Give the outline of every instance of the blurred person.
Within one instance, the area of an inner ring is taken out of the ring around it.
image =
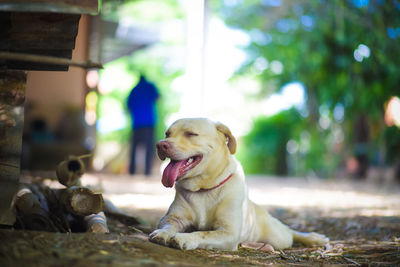
[[[136,152],[138,145],[143,145],[145,149],[145,174],[150,176],[153,159],[155,147],[154,134],[154,128],[157,120],[156,116],[155,105],[156,101],[159,97],[158,91],[155,85],[147,80],[142,74],[139,81],[139,82],[132,90],[128,97],[127,104],[132,120],[132,128],[133,132],[132,137],[129,173],[133,175],[136,171]]]

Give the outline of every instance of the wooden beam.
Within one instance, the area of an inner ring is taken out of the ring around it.
[[[62,13],[87,14],[97,14],[99,11],[99,0],[0,0],[0,11],[33,12],[39,12]]]
[[[79,67],[87,69],[101,69],[104,67],[100,63],[96,63],[89,61],[91,60],[85,61],[79,61],[63,58],[47,56],[28,54],[8,52],[0,52],[0,59],[16,61],[31,62],[59,65],[66,65]]]

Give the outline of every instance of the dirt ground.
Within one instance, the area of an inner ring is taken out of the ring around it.
[[[241,248],[237,251],[206,250],[182,251],[147,242],[147,233],[153,229],[172,201],[174,194],[173,189],[163,188],[157,176],[153,178],[88,174],[83,177],[83,183],[103,192],[104,197],[112,202],[127,214],[138,217],[142,220],[143,224],[139,226],[130,226],[114,218],[107,218],[111,234],[99,234],[77,233],[69,234],[0,229],[0,266],[219,266],[223,265],[236,266],[262,266],[266,265],[279,266],[400,266],[400,186],[395,183],[371,181],[328,180],[289,178],[249,177],[248,182],[251,200],[265,207],[268,211],[291,227],[301,231],[315,231],[328,235],[331,241],[329,247],[318,247],[308,248],[296,243],[293,248],[282,251],[265,252],[247,248]]]

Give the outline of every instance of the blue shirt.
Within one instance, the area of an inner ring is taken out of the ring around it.
[[[152,83],[148,81],[142,76],[141,77],[139,83],[133,88],[128,98],[127,102],[128,108],[131,114],[133,122],[133,129],[136,129],[146,127],[153,127],[156,122],[156,118],[155,103],[159,95],[156,87]]]

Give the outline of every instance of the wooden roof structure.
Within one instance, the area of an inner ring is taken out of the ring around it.
[[[75,47],[75,41],[78,31],[79,20],[82,14],[97,14],[99,7],[98,0],[0,0],[0,43],[0,69],[41,70],[66,71],[70,65],[80,65],[70,60],[72,57],[72,51]],[[86,67],[97,67],[89,62]],[[85,67],[85,62],[81,64]]]

